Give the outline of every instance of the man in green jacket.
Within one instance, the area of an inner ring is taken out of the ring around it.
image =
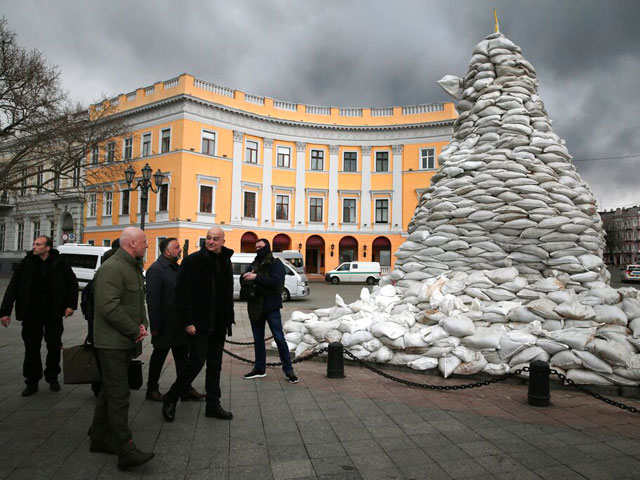
[[[141,465],[152,459],[155,454],[138,450],[134,444],[128,424],[128,416],[130,392],[128,382],[128,367],[135,347],[141,352],[141,342],[147,334],[148,323],[145,306],[144,279],[142,273],[142,262],[147,246],[147,240],[144,231],[134,227],[126,227],[120,236],[120,248],[99,268],[94,280],[94,345],[97,350],[100,362],[102,377],[102,385],[95,409],[93,421],[90,431],[91,441],[90,451],[118,455],[118,468],[122,470]]]

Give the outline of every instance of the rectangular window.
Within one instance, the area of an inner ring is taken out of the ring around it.
[[[163,212],[168,211],[168,184],[164,184],[159,187],[158,195],[158,211]]]
[[[213,213],[212,209],[213,191],[213,187],[209,186],[202,185],[200,188],[200,212],[207,213]]]
[[[0,251],[4,251],[5,242],[6,230],[6,226],[3,222],[3,224],[0,224]]]
[[[215,155],[215,133],[210,131],[202,131],[202,153],[209,155]]]
[[[343,171],[348,172],[357,172],[357,152],[344,152],[343,159]]]
[[[256,218],[256,192],[244,192],[244,217],[251,218]]]
[[[130,212],[130,190],[122,190],[121,193],[121,210],[120,214],[123,215],[128,215]]]
[[[34,221],[33,224],[33,241],[41,235],[40,229],[41,227],[40,221]]]
[[[81,165],[79,160],[77,160],[75,165],[73,171],[72,183],[73,187],[79,187],[80,185],[81,169]]]
[[[110,163],[115,161],[115,150],[116,146],[115,142],[110,142],[107,144],[106,155],[106,162]]]
[[[421,148],[421,152],[420,169],[435,169],[435,148]]]
[[[254,141],[248,140],[246,141],[245,158],[245,162],[249,163],[253,163],[258,164],[258,143]]]
[[[389,172],[389,152],[376,152],[376,172]]]
[[[277,154],[277,166],[282,167],[289,168],[291,165],[291,149],[287,147],[278,147]]]
[[[356,199],[343,199],[343,223],[356,223]]]
[[[103,197],[104,203],[104,216],[110,217],[112,214],[113,192],[105,192]]]
[[[160,150],[162,154],[163,153],[169,152],[170,148],[171,138],[171,130],[169,129],[163,129],[161,132],[161,146]]]
[[[38,193],[42,193],[43,189],[44,179],[44,167],[42,166],[38,166],[37,170],[36,183],[36,192]]]
[[[94,146],[92,147],[91,158],[91,164],[94,165],[98,165],[99,161],[99,148],[98,146]]]
[[[129,137],[124,140],[123,160],[131,160],[133,156],[133,137]]]
[[[151,155],[151,133],[147,133],[147,134],[142,135],[142,139],[141,156],[145,157]]]
[[[92,246],[96,245],[95,244],[95,240],[88,240],[88,244]]]
[[[60,171],[56,168],[55,172],[54,170],[53,189],[54,191],[58,191],[60,188]]]
[[[311,150],[311,170],[321,171],[324,170],[324,151],[320,150]]]
[[[388,209],[389,199],[381,199],[376,201],[375,206],[375,223],[388,223]]]
[[[24,246],[24,223],[21,222],[17,224],[17,243],[16,250],[22,250]]]
[[[53,218],[49,219],[50,233],[49,235],[52,240],[52,242],[55,242],[56,235],[55,234],[55,226]]]
[[[276,195],[276,220],[289,220],[289,195]]]
[[[310,203],[309,222],[323,222],[323,198],[310,198]]]
[[[103,246],[110,247],[111,247],[111,240],[109,239],[103,239]]]
[[[24,169],[21,172],[22,178],[20,182],[20,191],[19,189],[20,196],[25,196],[27,192],[27,171],[28,170]]]
[[[89,193],[88,206],[88,211],[87,216],[90,217],[96,217],[97,209],[97,194],[93,193],[91,193],[90,195]]]

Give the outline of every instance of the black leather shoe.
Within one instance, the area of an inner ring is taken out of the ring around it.
[[[92,441],[90,445],[90,452],[97,453],[114,454],[118,453],[115,447],[107,443],[98,441]]]
[[[141,451],[136,448],[124,455],[118,456],[118,470],[122,471],[145,464],[154,457],[154,453],[150,452],[145,452]]]
[[[58,381],[56,380],[54,380],[49,382],[50,390],[54,392],[59,392],[61,389],[61,387]]]
[[[147,390],[145,399],[146,398],[148,400],[160,402],[161,401],[163,401],[163,396],[158,390],[152,391]]]
[[[232,413],[223,409],[220,405],[212,406],[207,405],[205,412],[205,416],[209,418],[216,418],[226,420],[230,420],[234,417]]]
[[[163,403],[162,412],[162,414],[166,421],[171,422],[175,419],[176,407],[176,403],[174,402],[170,402],[165,400]]]
[[[206,394],[198,392],[195,388],[192,388],[189,390],[180,397],[181,401],[200,401],[206,397]]]
[[[24,397],[30,396],[38,392],[38,386],[36,385],[27,385],[25,389],[22,391],[21,396]]]

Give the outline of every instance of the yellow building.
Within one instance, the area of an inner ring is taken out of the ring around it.
[[[421,192],[428,188],[441,148],[449,142],[456,114],[452,103],[428,104],[383,108],[335,108],[290,103],[224,88],[186,74],[112,99],[132,127],[132,136],[102,146],[88,158],[88,168],[97,168],[118,158],[131,159],[138,175],[146,163],[166,174],[165,183],[157,194],[151,192],[145,229],[149,239],[147,265],[156,258],[159,239],[171,236],[188,242],[191,254],[198,247],[211,225],[217,224],[226,231],[226,245],[236,251],[253,251],[256,238],[270,239],[275,250],[296,249],[304,255],[307,273],[322,273],[334,268],[345,259],[380,261],[383,266],[393,266],[392,252],[402,243]],[[83,240],[98,245],[109,244],[125,226],[140,222],[140,191],[129,191],[123,176],[91,186],[96,190],[88,195]]]

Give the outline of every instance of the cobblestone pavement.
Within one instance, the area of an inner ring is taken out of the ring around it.
[[[23,351],[19,325],[14,321],[9,329],[0,328],[0,478],[27,479],[61,478],[274,479],[305,478],[342,479],[414,479],[557,478],[622,479],[638,478],[640,467],[640,415],[627,413],[577,392],[552,389],[552,406],[538,409],[526,404],[526,385],[501,384],[475,389],[443,393],[405,387],[354,365],[347,365],[345,379],[326,379],[326,363],[317,360],[295,365],[301,381],[296,386],[287,383],[281,370],[271,367],[266,378],[245,381],[242,376],[251,367],[225,355],[222,380],[223,406],[232,410],[235,418],[229,422],[204,417],[204,403],[179,403],[174,423],[163,422],[160,404],[144,400],[144,389],[132,392],[130,415],[134,439],[140,448],[153,450],[157,456],[147,465],[131,472],[117,472],[115,456],[90,453],[87,433],[95,402],[90,387],[64,385],[59,393],[50,392],[43,381],[38,394],[24,399],[20,395],[23,385],[21,370]],[[63,340],[67,346],[82,343],[87,326],[78,314],[67,320]],[[237,324],[233,340],[249,340],[250,329],[244,305],[236,302]],[[393,371],[395,375],[415,381],[444,384],[464,383],[406,371]],[[160,383],[164,392],[175,378],[173,362],[168,360]],[[232,351],[252,359],[252,347],[228,345]],[[146,370],[151,347],[146,341],[142,359]],[[203,373],[195,381],[196,388],[203,389]],[[621,399],[637,406],[637,400]]]

